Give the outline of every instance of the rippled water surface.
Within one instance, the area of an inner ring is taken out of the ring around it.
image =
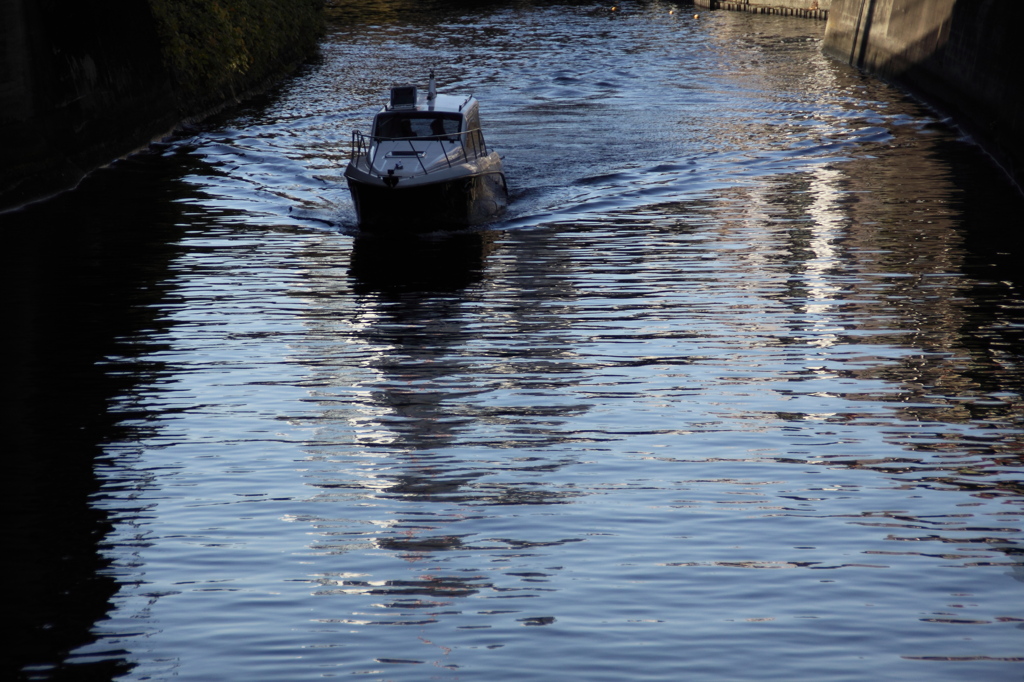
[[[12,433],[19,448],[15,550],[25,556],[20,599],[30,626],[16,639],[23,679],[298,680],[354,676],[376,680],[1015,680],[1024,676],[1022,281],[1006,238],[1023,206],[986,159],[935,115],[900,93],[820,55],[823,22],[723,12],[694,15],[692,5],[657,2],[579,3],[400,3],[334,9],[320,58],[276,90],[153,151],[103,170],[70,196],[3,219],[13,242],[4,269],[14,274],[21,396]],[[432,66],[444,92],[475,92],[489,143],[503,152],[513,196],[508,214],[483,230],[407,241],[359,238],[343,177],[351,128],[364,128],[392,83],[423,80]]]

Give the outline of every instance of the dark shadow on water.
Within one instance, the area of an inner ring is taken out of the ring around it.
[[[394,294],[421,292],[456,292],[481,280],[487,258],[494,248],[495,233],[490,231],[467,231],[424,235],[405,234],[389,235],[361,235],[354,240],[349,271],[356,293],[376,292]]]
[[[90,176],[80,189],[25,210],[0,216],[5,242],[2,256],[5,338],[8,350],[3,382],[6,405],[2,417],[5,450],[2,543],[8,577],[5,611],[12,626],[5,638],[0,677],[5,680],[109,680],[127,673],[133,666],[118,649],[78,659],[73,651],[95,641],[94,625],[106,618],[120,583],[102,546],[115,520],[97,503],[105,481],[117,476],[118,462],[105,458],[104,444],[133,437],[123,425],[124,415],[111,412],[110,401],[146,381],[150,370],[131,366],[132,342],[144,330],[158,330],[165,324],[154,316],[152,303],[166,294],[167,263],[176,256],[175,204],[171,201],[177,169],[156,156],[144,156]],[[109,367],[115,356],[122,371]]]

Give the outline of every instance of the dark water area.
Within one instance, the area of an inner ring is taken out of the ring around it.
[[[686,3],[522,3],[394,2],[335,6],[321,56],[277,89],[141,155],[116,163],[56,200],[0,217],[9,357],[4,428],[8,466],[3,533],[13,631],[4,638],[4,680],[299,680],[335,677],[380,680],[778,680],[1016,680],[1024,677],[1024,476],[1024,307],[1019,224],[1024,202],[987,158],[945,121],[903,93],[821,56],[822,22],[694,9]],[[423,81],[436,68],[442,92],[473,92],[480,99],[488,143],[503,152],[513,198],[503,218],[477,231],[404,240],[361,238],[343,177],[352,128],[364,129],[394,83]]]

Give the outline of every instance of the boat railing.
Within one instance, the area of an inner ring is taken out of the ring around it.
[[[446,166],[449,168],[459,162],[476,159],[488,155],[481,128],[456,133],[439,135],[404,137],[394,137],[374,136],[358,131],[352,132],[351,159],[354,162],[361,157],[367,158],[369,174],[383,176],[383,174],[374,170],[377,155],[381,150],[380,142],[389,142],[400,143],[387,149],[385,153],[398,155],[404,158],[416,158],[423,174],[430,172],[424,162],[425,150],[416,148],[416,142],[441,142],[440,147],[444,155]],[[444,142],[458,143],[456,148],[445,147]],[[461,149],[463,154],[455,153],[455,149]],[[408,150],[403,149],[407,143]]]

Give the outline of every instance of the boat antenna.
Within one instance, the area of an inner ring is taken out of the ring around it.
[[[428,91],[427,98],[430,101],[434,100],[436,96],[436,87],[434,70],[431,69],[429,77]]]

